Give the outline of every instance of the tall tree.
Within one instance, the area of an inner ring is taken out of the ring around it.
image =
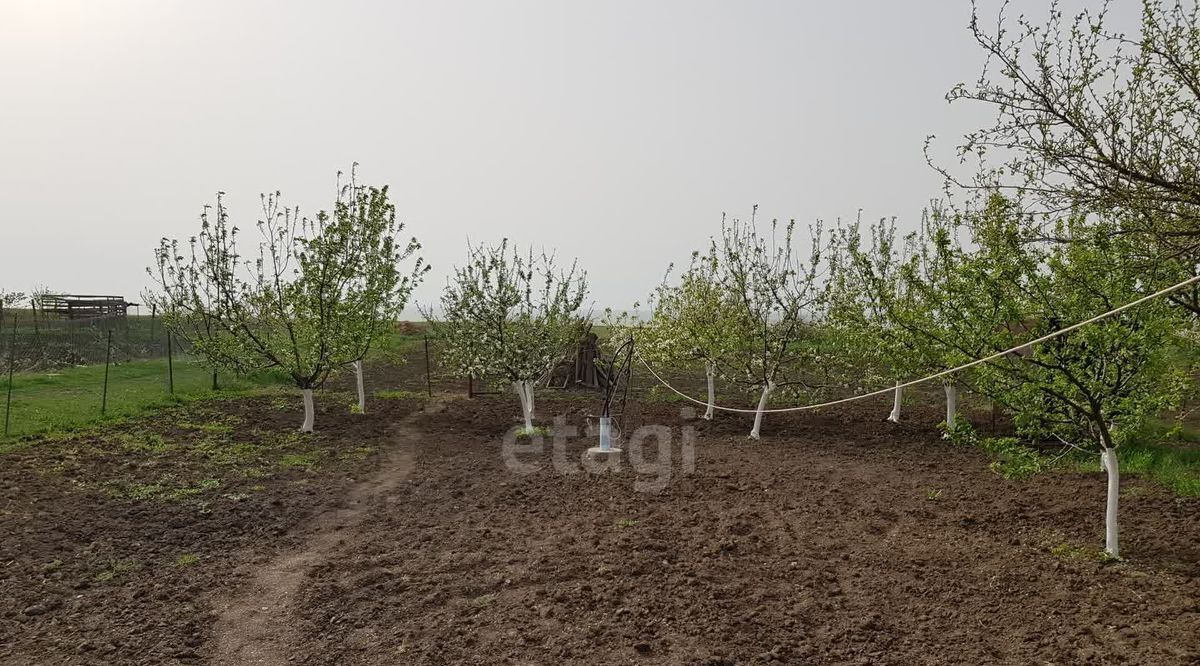
[[[1142,241],[1127,249],[1148,264],[1183,256],[1191,271],[1200,261],[1200,103],[1200,12],[1194,0],[1143,0],[1140,29],[1130,36],[1111,29],[1106,1],[1098,12],[1083,12],[1066,19],[1057,1],[1050,4],[1050,18],[1043,23],[1006,16],[1007,2],[994,23],[985,23],[976,8],[972,15],[971,31],[988,62],[975,84],[959,84],[948,95],[949,101],[977,101],[995,108],[995,123],[967,134],[959,149],[961,159],[977,158],[980,169],[971,179],[961,179],[942,169],[950,181],[987,192],[1001,187],[1048,215],[1047,238],[1059,213],[1090,212],[1117,221],[1114,233],[1134,234]],[[1171,299],[1195,313],[1200,313],[1199,288],[1173,294]]]

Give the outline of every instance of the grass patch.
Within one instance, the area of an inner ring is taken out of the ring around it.
[[[303,469],[310,472],[319,462],[321,455],[320,451],[309,451],[311,452],[286,454],[280,457],[279,462],[279,466],[286,469]]]
[[[223,466],[239,467],[261,462],[264,452],[264,447],[258,444],[247,442],[235,442],[213,437],[205,437],[191,447],[190,452],[214,465]]]
[[[422,400],[427,398],[426,394],[418,392],[403,390],[379,390],[374,393],[375,398],[390,400]]]
[[[141,566],[136,560],[128,559],[113,559],[104,564],[102,569],[95,574],[94,579],[100,582],[108,582],[125,576],[139,570]]]
[[[1118,448],[1118,462],[1123,474],[1130,474],[1154,480],[1180,496],[1193,497],[1200,496],[1200,448],[1177,446],[1166,444],[1134,444]],[[1098,462],[1091,460],[1091,469],[1098,469]]]
[[[235,426],[231,423],[219,421],[215,422],[197,423],[184,421],[176,424],[180,428],[199,431],[214,434],[228,434],[232,433]],[[235,420],[231,418],[228,420]]]
[[[140,501],[178,502],[192,498],[210,490],[220,487],[220,480],[213,478],[202,479],[193,484],[180,482],[172,475],[166,475],[153,483],[110,481],[104,484],[109,495],[116,498],[135,502]]]
[[[1056,557],[1063,559],[1091,559],[1095,554],[1094,550],[1081,546],[1064,542],[1050,547],[1050,553]]]
[[[485,607],[493,604],[496,600],[496,596],[492,594],[485,594],[475,598],[471,601],[471,605],[477,607]]]
[[[210,371],[195,361],[180,358],[174,361],[174,395],[168,391],[166,359],[154,359],[115,364],[109,368],[109,386],[106,412],[102,416],[101,409],[105,367],[101,364],[66,368],[52,372],[31,372],[14,374],[10,423],[10,438],[16,438],[39,434],[70,431],[97,424],[117,422],[163,407],[199,399],[250,394],[281,385],[281,378],[276,374],[266,373],[252,377],[222,376],[222,389],[212,392]],[[0,452],[13,447],[0,445]]]
[[[117,434],[115,438],[120,449],[128,453],[157,454],[166,453],[171,447],[160,434],[145,432],[126,432]]]
[[[552,429],[545,426],[535,426],[531,429],[521,428],[516,432],[517,439],[539,437],[546,437],[552,435]]]
[[[381,360],[396,366],[404,365],[409,357],[419,351],[423,354],[424,342],[424,335],[415,329],[406,332],[392,331],[375,339],[366,356],[367,360]],[[430,350],[431,356],[437,352],[432,340]]]
[[[364,460],[372,454],[376,450],[372,447],[366,446],[362,446],[352,448],[338,455],[338,459],[344,461],[359,461]]]
[[[191,553],[182,553],[174,560],[174,565],[181,568],[186,567],[194,566],[200,561],[200,557],[198,555]]]
[[[1105,550],[1086,547],[1064,542],[1049,547],[1050,553],[1059,559],[1068,560],[1078,560],[1099,562],[1103,564],[1118,561],[1119,558],[1115,558]]]

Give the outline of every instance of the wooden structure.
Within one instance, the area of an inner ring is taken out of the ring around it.
[[[71,320],[125,317],[129,308],[138,304],[127,302],[122,296],[98,295],[58,294],[49,294],[42,296],[39,300],[39,308],[44,315],[57,315]]]
[[[549,386],[556,388],[578,387],[592,389],[602,389],[607,383],[606,371],[601,365],[602,358],[600,353],[598,337],[589,327],[577,345],[573,357],[564,360],[551,372]]]

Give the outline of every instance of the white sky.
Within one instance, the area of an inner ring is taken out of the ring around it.
[[[753,1],[569,0],[379,2],[0,0],[0,288],[26,290],[41,283],[57,291],[138,295],[159,237],[193,235],[201,207],[224,189],[235,221],[250,230],[258,212],[258,193],[277,189],[308,213],[331,205],[336,171],[359,161],[361,181],[390,185],[399,214],[435,269],[417,295],[423,304],[435,300],[450,266],[465,257],[467,239],[492,242],[504,237],[578,257],[590,276],[594,308],[625,307],[650,292],[669,262],[682,262],[718,230],[722,212],[744,216],[757,203],[762,216],[799,220],[894,216],[910,228],[929,199],[940,195],[940,180],[923,162],[923,139],[936,133],[936,153],[949,161],[959,134],[990,119],[985,109],[944,102],[951,85],[977,77],[983,57],[968,33],[969,3],[964,0]],[[1133,30],[1140,2],[1116,0],[1117,25]],[[1017,0],[1012,11],[1045,16],[1047,0]],[[984,14],[993,17],[999,0],[980,0]]]

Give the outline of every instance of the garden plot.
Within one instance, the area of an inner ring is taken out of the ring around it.
[[[1127,561],[1107,564],[1100,555],[1104,487],[1100,470],[1013,481],[993,473],[983,451],[946,443],[932,426],[939,410],[915,407],[909,423],[885,424],[886,402],[767,420],[762,441],[747,441],[743,418],[683,419],[678,404],[642,403],[630,416],[632,426],[659,424],[672,434],[667,466],[653,444],[637,470],[628,463],[598,474],[585,470],[583,453],[594,437],[573,437],[560,450],[504,449],[504,431],[524,424],[508,397],[473,400],[444,396],[431,401],[373,399],[362,416],[343,406],[321,411],[322,433],[295,436],[296,405],[270,409],[254,400],[196,403],[147,419],[35,444],[9,454],[0,485],[5,493],[0,663],[235,663],[243,657],[265,663],[907,663],[1072,662],[1195,663],[1200,629],[1200,506],[1145,480],[1123,480]],[[583,427],[594,404],[548,397],[540,403],[541,423]],[[693,429],[694,464],[682,456],[685,429]],[[349,404],[354,396],[338,394],[318,404]]]

